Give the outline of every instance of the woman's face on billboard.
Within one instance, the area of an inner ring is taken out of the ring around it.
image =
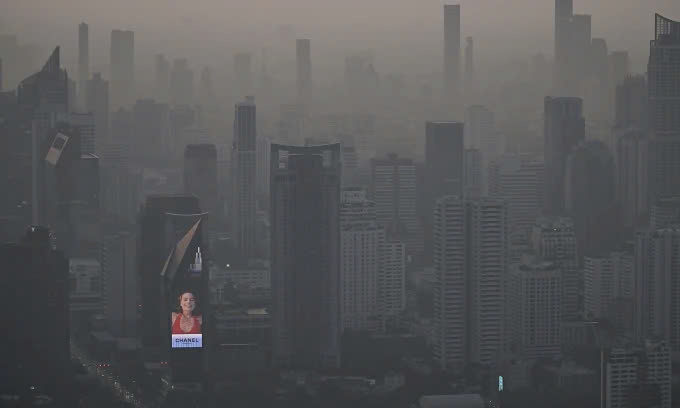
[[[195,298],[193,294],[189,292],[185,293],[183,293],[180,298],[180,303],[182,310],[183,313],[191,313],[194,311],[196,303]]]

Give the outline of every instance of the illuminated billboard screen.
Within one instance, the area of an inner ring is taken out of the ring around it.
[[[190,291],[182,291],[177,300],[177,311],[171,312],[172,330],[172,348],[198,348],[202,347],[202,323],[203,325],[202,315],[198,307],[198,300],[196,294]]]

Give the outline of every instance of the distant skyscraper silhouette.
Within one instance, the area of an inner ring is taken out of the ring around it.
[[[89,78],[89,33],[88,24],[84,23],[79,24],[78,31],[78,105],[80,109],[85,108],[86,95],[87,89],[87,82]]]
[[[86,111],[94,113],[95,129],[95,138],[101,147],[110,142],[109,137],[109,82],[102,79],[101,74],[97,72],[93,74],[92,79],[87,81],[87,91],[85,101]]]
[[[170,102],[174,105],[192,105],[194,98],[194,72],[189,68],[189,64],[187,58],[181,58],[173,60],[173,66],[170,75]]]
[[[235,105],[234,124],[234,138],[232,148],[232,186],[233,190],[232,199],[232,224],[234,240],[243,261],[255,255],[256,251],[255,221],[256,215],[256,107],[254,99],[250,98]]]
[[[158,100],[162,102],[169,102],[170,80],[170,65],[164,54],[157,54],[155,57],[154,79],[155,97]]]
[[[544,143],[545,177],[545,186],[546,196],[544,202],[544,214],[559,215],[564,212],[564,201],[566,160],[572,148],[585,138],[585,120],[583,116],[583,101],[579,98],[558,98],[546,97],[544,101]]]
[[[339,222],[341,157],[340,144],[300,147],[272,144],[271,159],[271,263],[274,363],[278,365],[307,368],[338,367],[340,362],[340,331],[341,325],[340,302],[340,227]]]
[[[555,0],[554,29],[554,57],[555,55],[554,85],[556,90],[561,91],[561,88],[565,86],[564,81],[567,74],[565,65],[568,60],[568,49],[570,33],[569,32],[569,22],[573,14],[573,0]]]
[[[298,103],[308,109],[310,107],[312,94],[312,74],[311,51],[310,39],[296,39],[296,57],[297,77],[296,78]]]
[[[466,37],[465,58],[465,88],[466,102],[470,103],[475,93],[475,83],[474,60],[474,45],[472,36]]]
[[[456,114],[457,106],[460,102],[460,52],[461,30],[460,5],[447,5],[444,5],[444,64],[443,69],[444,81],[443,92],[445,108],[449,114]]]
[[[217,225],[221,217],[218,200],[219,195],[218,191],[217,168],[217,151],[214,145],[210,144],[190,144],[186,146],[184,153],[184,192],[198,197],[203,211],[208,213],[204,228],[211,229],[207,227]]]
[[[110,52],[110,63],[111,107],[115,110],[122,106],[128,106],[133,102],[134,98],[135,65],[134,58],[134,32],[130,31],[113,30],[111,33]]]
[[[235,89],[237,93],[235,96],[237,100],[253,95],[252,90],[252,57],[250,53],[238,53],[234,55]]]

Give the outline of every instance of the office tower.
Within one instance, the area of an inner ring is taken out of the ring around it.
[[[133,137],[131,141],[133,157],[139,158],[150,157],[159,159],[166,156],[170,152],[169,139],[169,108],[167,104],[159,103],[152,99],[143,99],[137,101],[133,108]]]
[[[650,407],[671,408],[671,354],[667,342],[648,340],[638,345],[630,345],[613,347],[602,351],[601,360],[601,408]]]
[[[273,357],[276,365],[313,368],[318,367],[338,367],[340,360],[340,330],[341,326],[340,303],[340,232],[339,228],[340,186],[340,144],[305,147],[287,146],[272,143],[271,158],[271,260],[273,335]]]
[[[582,93],[584,84],[582,82],[586,77],[590,68],[589,59],[592,40],[592,20],[591,15],[581,14],[573,14],[570,22],[569,35],[570,35],[568,48],[569,50],[569,72],[572,76],[576,91]],[[574,89],[569,89],[566,91],[572,91],[570,96],[574,96]]]
[[[311,51],[310,39],[296,39],[296,64],[297,74],[296,79],[298,104],[306,108],[310,108],[312,93],[312,74]]]
[[[194,98],[194,76],[193,71],[189,68],[189,64],[187,58],[180,58],[173,61],[172,70],[170,74],[170,102],[174,105],[192,105]]]
[[[444,46],[443,87],[444,97],[443,99],[445,108],[449,114],[457,114],[456,110],[459,103],[459,96],[460,88],[459,84],[460,78],[460,53],[461,31],[460,5],[452,5],[446,4],[444,8]]]
[[[180,239],[170,239],[167,228],[170,218],[176,218],[193,220],[195,215],[201,213],[198,198],[184,195],[154,195],[147,197],[139,215],[140,233],[138,237],[138,268],[139,289],[141,309],[142,331],[141,335],[143,348],[149,352],[145,358],[152,359],[160,357],[157,352],[167,345],[169,330],[165,330],[167,323],[167,316],[161,291],[162,281],[161,273],[168,257],[170,250]],[[180,228],[178,233],[185,233],[190,228]]]
[[[361,185],[361,176],[358,165],[358,155],[355,147],[343,143],[342,152],[342,177],[343,189],[346,185],[348,187]]]
[[[654,230],[664,228],[673,224],[680,224],[680,196],[674,197],[664,197],[660,198],[651,206],[649,227]]]
[[[580,314],[581,308],[579,297],[579,292],[582,285],[582,277],[578,267],[578,261],[576,241],[573,223],[571,219],[564,217],[540,217],[535,222],[531,233],[532,253],[540,260],[550,261],[555,264],[560,271],[562,291],[561,295],[562,309],[562,315],[565,320],[577,318]]]
[[[470,289],[467,277],[467,261],[466,256],[468,243],[466,235],[465,203],[462,198],[454,196],[447,196],[437,200],[434,212],[434,230],[433,263],[435,270],[435,275],[433,292],[434,302],[434,332],[433,349],[435,361],[440,368],[455,372],[462,373],[466,364],[468,323],[467,317]]]
[[[340,210],[340,242],[341,250],[340,267],[341,307],[343,330],[376,330],[378,322],[378,280],[381,272],[381,245],[384,245],[385,237],[384,229],[377,224],[375,208],[375,203],[368,200],[364,191],[358,188],[350,188],[342,190],[342,200]]]
[[[613,156],[607,147],[603,142],[591,140],[582,142],[573,148],[567,159],[565,186],[565,211],[573,219],[578,250],[581,255],[590,255],[613,249],[618,238],[619,221],[619,211],[616,202],[616,169]]]
[[[485,366],[494,364],[505,343],[505,295],[508,242],[508,216],[507,205],[501,200],[490,198],[481,198],[467,202],[466,224],[468,229],[467,233],[468,301],[468,352],[470,361]]]
[[[569,86],[569,73],[567,65],[569,61],[569,49],[571,34],[571,28],[570,21],[573,15],[573,0],[555,0],[554,31],[554,56],[555,60],[554,64],[555,70],[554,69],[553,87],[555,91],[559,92],[566,91]]]
[[[379,243],[379,266],[377,278],[377,307],[383,330],[389,325],[391,320],[400,315],[404,310],[406,306],[406,248],[404,244],[398,241],[387,239]]]
[[[469,148],[471,149],[465,149],[464,154],[464,172],[463,195],[466,197],[478,197],[482,195],[482,157],[481,152],[477,149]]]
[[[615,106],[617,97],[616,94],[619,85],[630,75],[629,66],[629,57],[627,51],[611,51],[608,57],[609,73],[610,87],[609,91],[610,93],[608,101],[610,105]],[[616,111],[614,110],[609,120],[615,120],[616,116]]]
[[[546,97],[544,101],[544,152],[545,174],[545,186],[544,213],[550,215],[561,215],[564,211],[564,198],[567,158],[572,149],[581,141],[585,139],[585,120],[583,116],[583,101],[579,98],[558,98]]]
[[[636,128],[621,130],[616,142],[617,180],[617,200],[621,207],[622,225],[629,230],[647,224],[649,212],[648,180],[649,150],[649,138],[644,131]]]
[[[56,115],[65,114],[68,110],[69,103],[68,96],[68,76],[65,70],[61,69],[60,60],[60,47],[56,47],[53,51],[41,70],[31,75],[20,82],[17,88],[17,104],[29,107],[33,110],[35,119],[39,120],[41,129],[45,131],[57,121]]]
[[[234,137],[232,151],[232,185],[233,191],[232,200],[232,223],[235,244],[241,256],[244,260],[255,255],[256,245],[255,226],[256,204],[256,109],[253,97],[235,105],[234,128]]]
[[[0,92],[3,91],[3,62],[1,57],[0,60]]]
[[[110,142],[109,137],[109,82],[102,79],[101,73],[93,73],[92,79],[87,81],[85,102],[86,110],[94,114],[95,130],[95,140],[99,141],[101,146],[105,145]]]
[[[31,226],[19,243],[9,243],[0,245],[0,262],[3,266],[3,271],[0,275],[0,283],[5,290],[5,299],[8,304],[25,306],[15,308],[8,316],[4,323],[7,335],[0,350],[0,381],[6,389],[17,390],[27,390],[32,386],[44,394],[50,395],[63,402],[62,406],[70,406],[65,398],[71,390],[71,367],[69,337],[70,332],[68,296],[69,291],[68,268],[68,261],[61,252],[53,249],[50,237],[50,231],[46,227]],[[30,308],[26,303],[30,298]]]
[[[610,95],[609,90],[610,85],[609,70],[608,49],[605,39],[599,38],[592,38],[587,56],[588,70],[586,77],[585,88],[583,93],[585,102],[585,107],[587,112],[586,116],[591,120],[603,123],[607,123],[609,119],[610,102],[609,99]]]
[[[391,154],[385,159],[371,159],[371,176],[370,199],[376,203],[377,222],[384,227],[388,236],[404,243],[409,254],[419,254],[423,249],[423,235],[416,211],[416,167],[411,159],[400,158],[395,154]]]
[[[101,264],[94,258],[89,258],[69,257],[69,282],[70,286],[69,297],[69,308],[71,320],[71,330],[77,335],[81,335],[81,327],[85,327],[87,321],[91,319],[96,315],[102,313],[102,283]]]
[[[268,197],[269,193],[270,179],[269,181],[270,171],[270,157],[272,140],[268,137],[257,137],[256,160],[256,175],[257,183],[256,181],[257,188],[256,190],[258,195]]]
[[[217,103],[217,99],[215,93],[214,83],[213,83],[211,71],[208,67],[204,67],[201,72],[199,82],[198,88],[197,99],[198,104],[199,104],[207,109],[214,109]]]
[[[459,195],[463,194],[464,174],[464,156],[463,139],[464,125],[460,122],[426,122],[425,131],[425,175],[426,179],[425,194],[427,194],[424,217],[425,223],[426,251],[429,255],[432,250],[431,239],[432,211],[436,200],[442,196],[451,195]]]
[[[305,116],[301,106],[293,104],[280,105],[280,118],[278,124],[278,140],[291,144],[297,143],[301,144],[304,142],[305,120]]]
[[[615,251],[601,255],[584,257],[584,308],[585,318],[594,319],[606,318],[615,300],[623,298],[631,299],[633,295],[633,285],[634,281],[633,268],[634,263],[633,254],[625,251]]]
[[[137,290],[136,260],[137,242],[135,233],[124,228],[116,228],[118,231],[106,232],[102,240],[101,253],[100,257],[102,272],[102,286],[104,291],[103,302],[103,312],[107,322],[109,332],[116,337],[132,337],[136,335],[137,323],[137,301],[138,297]]]
[[[680,195],[680,22],[673,21],[657,14],[655,18],[655,37],[650,43],[650,53],[648,65],[649,124],[652,137],[650,141],[649,174],[650,196],[653,200],[659,197]]]
[[[542,206],[544,183],[544,162],[532,156],[524,156],[517,154],[507,154],[501,156],[490,164],[489,171],[489,195],[504,200],[508,206],[508,224],[510,228],[510,234],[521,239],[527,238],[533,224],[536,219],[540,214]]]
[[[639,232],[636,237],[635,258],[635,333],[638,340],[648,337],[665,339],[673,352],[680,350],[680,312],[676,306],[680,301],[680,283],[675,276],[680,268],[680,225],[672,225],[661,229],[644,231]]]
[[[552,262],[536,260],[530,262],[517,265],[512,268],[509,275],[509,293],[511,297],[511,307],[509,323],[509,329],[512,334],[512,344],[523,358],[553,358],[560,355],[561,345],[561,336],[562,314],[561,310],[562,274],[559,266]]]
[[[475,95],[475,84],[474,61],[474,45],[472,36],[466,37],[465,58],[465,91],[466,97],[468,101]]]
[[[81,154],[94,154],[96,151],[97,140],[96,142],[96,125],[94,113],[72,113],[69,114],[68,121],[70,125],[78,129],[80,136],[81,150]]]
[[[635,75],[633,76],[627,76],[616,86],[615,99],[615,117],[614,121],[616,129],[623,129],[634,128],[642,130],[646,130],[648,126],[648,93],[646,79],[643,75]]]
[[[111,32],[110,49],[110,63],[111,107],[115,110],[121,107],[130,105],[133,101],[135,96],[134,87],[135,76],[134,51],[134,31],[129,31],[114,30]]]
[[[169,102],[170,80],[170,64],[164,54],[157,54],[155,57],[154,82],[155,98],[162,102]]]
[[[235,88],[237,93],[236,97],[240,99],[252,95],[252,74],[251,53],[238,53],[234,55]]]
[[[217,170],[217,152],[215,146],[211,144],[190,144],[186,146],[184,154],[184,193],[196,196],[199,200],[202,210],[208,213],[207,225],[216,225],[221,218],[221,214],[219,210]]]
[[[501,152],[496,135],[494,120],[494,113],[484,106],[478,105],[473,105],[466,108],[465,121],[465,143],[467,147],[477,148],[481,150],[483,155],[489,157],[489,160]]]
[[[89,77],[89,29],[87,23],[81,22],[78,27],[78,96],[79,94],[78,104],[81,109],[85,107],[87,84]]]

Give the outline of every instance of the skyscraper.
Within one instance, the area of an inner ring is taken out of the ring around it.
[[[296,39],[296,64],[297,74],[296,79],[298,104],[303,106],[308,109],[310,107],[312,92],[312,74],[311,51],[310,39]]]
[[[342,202],[340,210],[340,221],[341,259],[340,264],[341,306],[343,330],[351,329],[356,330],[376,330],[378,322],[378,281],[381,265],[380,253],[381,245],[385,239],[384,229],[377,224],[374,203],[367,200],[365,192],[358,188],[349,188],[342,191]]]
[[[568,47],[570,35],[569,30],[569,22],[573,14],[573,0],[555,0],[554,31],[554,52],[555,60],[554,87],[557,91],[561,91],[566,86],[564,82],[567,74],[565,65],[568,60]]]
[[[161,158],[170,153],[169,138],[169,123],[170,113],[168,105],[163,103],[159,103],[152,99],[143,99],[138,101],[134,104],[133,111],[133,137],[131,141],[132,148],[131,152],[133,156],[138,159],[149,158]]]
[[[248,258],[254,256],[256,248],[255,223],[256,211],[256,108],[253,98],[249,98],[235,105],[234,128],[234,137],[232,149],[232,185],[233,191],[232,200],[232,225],[234,233],[234,241],[239,252],[244,261]]]
[[[618,129],[634,128],[642,130],[646,130],[648,126],[648,93],[646,79],[643,75],[635,75],[633,76],[627,76],[616,86],[615,95],[615,127]]]
[[[236,96],[237,100],[253,94],[252,91],[252,72],[251,53],[236,53],[234,57],[235,87],[237,94]]]
[[[465,58],[465,91],[466,99],[469,103],[474,96],[475,90],[475,83],[474,60],[474,45],[472,36],[466,37]]]
[[[273,344],[274,360],[277,365],[312,368],[319,367],[338,367],[340,360],[340,331],[341,325],[340,302],[340,227],[339,222],[341,157],[340,144],[300,147],[272,144],[271,159],[271,271],[273,302]]]
[[[194,100],[194,72],[189,68],[189,64],[187,58],[181,58],[173,60],[173,66],[170,75],[170,102],[175,105],[191,105]]]
[[[104,146],[110,142],[109,137],[109,82],[102,79],[101,74],[97,72],[87,82],[86,89],[87,89],[85,101],[86,111],[94,113],[95,131],[95,138],[98,142],[100,146]]]
[[[454,5],[446,4],[443,9],[444,13],[444,41],[443,92],[444,92],[443,99],[446,111],[450,114],[457,114],[456,110],[459,103],[459,96],[460,88],[459,84],[460,78],[460,52],[461,30],[460,5]]]
[[[87,82],[89,78],[89,31],[87,23],[82,22],[78,28],[78,96],[79,94],[78,104],[81,109],[85,107],[86,94],[87,90]]]
[[[169,102],[170,80],[170,65],[164,54],[157,54],[155,57],[154,82],[155,98],[162,102]]]
[[[544,213],[551,215],[561,215],[564,211],[565,174],[567,158],[572,149],[581,141],[585,139],[585,120],[583,116],[583,103],[580,98],[564,97],[556,98],[546,97],[544,101],[544,151],[545,173],[545,188]]]
[[[668,342],[671,351],[680,351],[680,311],[676,305],[680,304],[680,283],[676,277],[680,266],[680,226],[674,225],[663,228],[639,232],[636,237],[635,256],[635,335],[638,340],[650,337],[660,338]]]
[[[465,149],[464,156],[464,180],[463,195],[466,197],[478,197],[482,195],[482,160],[481,153],[478,149],[471,148]]]
[[[390,324],[392,319],[399,316],[403,312],[406,305],[406,262],[407,256],[406,247],[402,242],[388,239],[380,243],[379,251],[380,255],[380,265],[377,278],[377,307],[380,317],[383,331]]]
[[[633,270],[634,262],[632,254],[624,251],[616,251],[596,256],[584,256],[584,309],[585,317],[589,319],[605,318],[614,301],[621,298],[631,299],[633,295],[633,285],[634,281]]]
[[[648,170],[649,162],[649,138],[643,130],[632,128],[621,130],[616,142],[617,180],[617,200],[621,207],[622,224],[625,228],[632,229],[636,227],[646,225],[650,207],[649,200]]]
[[[399,240],[406,244],[407,253],[414,254],[420,253],[423,248],[423,237],[422,228],[418,219],[416,209],[416,167],[411,159],[400,158],[395,154],[390,154],[387,158],[371,160],[371,178],[370,199],[376,203],[376,208],[378,223],[385,227],[387,233],[390,238]]]
[[[650,52],[648,66],[649,123],[652,137],[650,141],[649,175],[650,195],[654,200],[658,197],[680,195],[680,22],[674,21],[657,14],[655,18],[655,37],[650,43]]]
[[[680,224],[680,196],[674,197],[662,197],[652,204],[650,214],[649,226],[653,229],[660,229],[675,224]]]
[[[134,31],[129,31],[114,30],[111,32],[110,55],[110,71],[111,97],[111,107],[115,110],[121,107],[130,105],[134,99],[134,82],[135,78],[134,51]]]

